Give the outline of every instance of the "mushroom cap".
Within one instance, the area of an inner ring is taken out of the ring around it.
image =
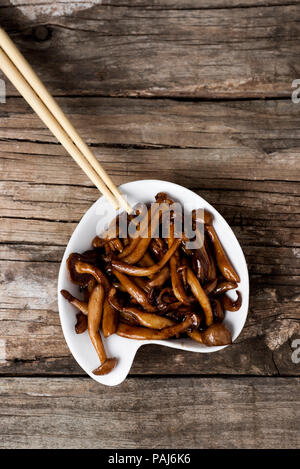
[[[197,222],[211,225],[213,221],[213,215],[205,209],[200,208],[192,211],[192,214],[193,220],[197,221]]]
[[[97,251],[93,250],[87,251],[83,254],[75,253],[70,254],[67,260],[67,266],[70,277],[72,282],[82,287],[86,287],[91,279],[94,278],[89,274],[79,274],[76,270],[75,266],[78,261],[86,262],[93,265],[97,265],[98,255]]]
[[[105,375],[111,372],[115,367],[117,363],[117,359],[115,358],[107,358],[99,367],[94,370],[93,369],[93,374],[98,375]]]
[[[217,324],[213,324],[206,329],[206,330],[202,332],[203,343],[208,346],[217,346],[228,345],[232,343],[232,336],[230,331],[224,324],[218,323]]]

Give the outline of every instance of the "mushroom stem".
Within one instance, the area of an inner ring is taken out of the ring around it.
[[[108,374],[115,366],[117,362],[116,358],[108,359],[104,348],[99,330],[100,326],[103,308],[105,294],[104,293],[104,287],[98,283],[91,294],[88,305],[88,329],[89,335],[95,349],[100,360],[101,365],[92,372],[97,375],[101,375]]]
[[[227,280],[235,282],[240,282],[239,276],[233,267],[219,239],[213,226],[209,224],[205,226],[208,234],[213,245],[214,251],[218,266],[222,274]]]
[[[180,261],[178,252],[177,250],[171,258],[169,262],[171,275],[171,280],[172,284],[173,292],[175,296],[180,302],[184,304],[189,305],[191,302],[186,293],[182,282],[181,277],[177,269],[178,269]],[[168,240],[168,246],[170,249],[174,242],[174,226],[171,226],[171,234]]]
[[[139,267],[132,265],[126,264],[125,262],[121,262],[113,260],[112,263],[112,267],[118,271],[132,276],[149,276],[154,274],[161,270],[169,260],[178,248],[181,242],[180,238],[175,240],[172,246],[158,263],[153,265],[149,267]]]
[[[75,307],[85,315],[89,314],[88,313],[88,307],[87,303],[74,297],[73,295],[66,290],[61,290],[61,293],[64,298],[71,304]]]
[[[112,307],[109,302],[108,299],[105,299],[103,308],[102,329],[104,337],[106,338],[115,333],[117,329],[118,323],[118,315],[117,311],[113,308]]]
[[[143,327],[136,326],[131,326],[126,324],[120,323],[117,330],[117,334],[123,337],[139,340],[158,340],[167,339],[177,335],[185,331],[191,327],[198,327],[199,323],[199,317],[194,313],[190,313],[182,323],[163,328],[164,329],[159,330]]]
[[[171,326],[176,324],[175,322],[168,318],[160,316],[156,314],[149,313],[141,311],[136,307],[130,305],[128,306],[121,306],[117,299],[116,293],[116,289],[112,288],[109,293],[109,297],[108,299],[110,303],[113,308],[120,312],[120,317],[127,322],[135,324],[154,329],[160,330],[166,327]]]
[[[221,297],[222,304],[224,309],[228,311],[233,311],[231,312],[238,311],[240,308],[242,303],[242,299],[241,294],[239,291],[236,291],[237,295],[237,299],[235,301],[230,298],[225,294]]]
[[[75,266],[77,273],[82,274],[89,274],[93,276],[99,284],[103,285],[105,291],[108,291],[110,287],[110,284],[108,279],[104,273],[97,267],[85,262],[77,261],[75,265]]]
[[[208,298],[206,294],[200,284],[197,278],[193,272],[190,268],[188,268],[187,273],[187,280],[192,292],[200,304],[203,309],[205,315],[206,321],[206,325],[209,326],[213,323],[213,315],[211,306]]]
[[[219,346],[228,345],[232,343],[232,338],[230,330],[226,326],[222,324],[218,323],[219,324],[213,324],[204,331],[202,332],[196,329],[191,332],[187,331],[188,336],[199,343],[204,344],[207,346]]]
[[[122,273],[114,269],[113,274],[117,277],[120,282],[125,288],[127,291],[146,311],[151,312],[155,312],[157,308],[156,308],[150,304],[144,291],[137,285],[128,277]]]

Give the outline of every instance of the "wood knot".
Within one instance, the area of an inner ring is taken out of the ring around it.
[[[39,42],[43,42],[48,40],[51,38],[52,34],[52,33],[51,29],[43,25],[42,25],[35,27],[32,31],[32,35],[35,40]]]

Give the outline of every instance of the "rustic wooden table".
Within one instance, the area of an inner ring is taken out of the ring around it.
[[[7,101],[0,105],[0,168],[1,172],[0,277],[1,306],[0,315],[0,447],[89,448],[239,448],[286,448],[299,446],[299,363],[292,359],[296,339],[300,339],[299,315],[300,197],[300,106],[291,102],[292,80],[300,78],[300,2],[285,0],[248,0],[183,0],[129,1],[50,2],[2,0],[0,8],[1,25],[7,29],[111,175],[118,184],[142,178],[159,178],[182,184],[200,194],[216,207],[231,225],[245,251],[251,279],[251,300],[247,323],[236,343],[220,353],[201,355],[147,345],[138,352],[129,378],[117,388],[105,388],[89,379],[72,358],[63,338],[58,315],[56,289],[59,264],[68,239],[81,217],[98,196],[98,192],[7,81]]]

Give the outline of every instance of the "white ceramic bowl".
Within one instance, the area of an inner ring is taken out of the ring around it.
[[[117,367],[109,374],[102,376],[94,376],[91,371],[99,366],[99,359],[92,345],[87,330],[84,334],[76,335],[74,328],[76,321],[75,308],[66,301],[60,294],[60,289],[65,289],[78,297],[78,287],[70,282],[66,266],[66,260],[71,252],[82,252],[91,248],[91,242],[95,235],[100,233],[118,213],[110,206],[105,198],[101,196],[91,207],[83,217],[74,232],[69,242],[63,257],[59,273],[58,284],[58,302],[61,324],[65,338],[71,352],[78,363],[92,378],[100,383],[112,386],[121,383],[126,377],[131,367],[136,352],[142,345],[151,343],[158,344],[173,348],[202,353],[210,353],[220,350],[227,346],[209,347],[197,343],[188,338],[172,340],[139,341],[120,337],[115,334],[104,340],[107,355],[118,359]],[[166,192],[173,199],[181,203],[188,210],[200,208],[206,208],[214,217],[214,226],[229,257],[240,277],[241,281],[238,288],[242,295],[242,308],[237,312],[226,312],[226,317],[224,322],[230,329],[234,340],[238,337],[245,323],[248,311],[249,291],[249,282],[246,262],[241,248],[233,232],[222,216],[209,204],[202,198],[186,188],[166,181],[152,180],[142,180],[125,184],[120,187],[121,192],[127,196],[129,202],[133,205],[139,202],[148,203],[154,201],[155,195],[159,192]],[[236,293],[232,293],[234,298]]]

